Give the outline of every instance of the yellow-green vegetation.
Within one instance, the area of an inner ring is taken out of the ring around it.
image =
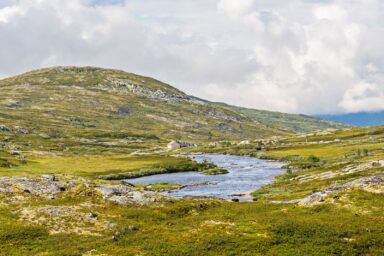
[[[121,154],[111,155],[108,154],[104,155],[88,155],[66,156],[52,156],[44,155],[40,156],[34,155],[28,158],[28,163],[10,167],[0,167],[0,174],[4,176],[10,176],[31,175],[33,176],[50,173],[61,174],[65,174],[94,177],[102,175],[126,173],[131,172],[133,173],[140,172],[148,168],[161,165],[166,165],[175,166],[193,164],[189,159],[183,158],[173,157],[165,155],[135,156],[119,155]]]
[[[366,178],[383,176],[383,151],[384,127],[346,130],[326,135],[316,134],[305,137],[293,137],[280,140],[271,140],[257,141],[248,145],[199,149],[209,152],[216,152],[247,155],[256,155],[266,158],[283,160],[287,162],[287,173],[278,177],[274,183],[266,186],[254,193],[256,202],[233,203],[215,199],[174,199],[160,200],[147,205],[121,205],[103,200],[99,197],[90,196],[79,188],[75,194],[64,195],[52,200],[37,200],[15,204],[1,204],[0,209],[0,251],[2,255],[384,255],[384,189],[383,182],[354,182]],[[171,184],[154,184],[147,190],[160,191],[177,187]],[[306,202],[296,200],[319,194],[324,196]],[[341,188],[325,194],[319,193],[337,187]],[[57,211],[65,214],[61,216],[49,217]],[[66,227],[68,229],[57,229],[57,222]],[[37,213],[43,214],[44,218],[34,218]],[[82,218],[81,224],[75,224]]]
[[[208,169],[200,172],[203,174],[206,175],[214,175],[227,174],[228,172],[229,171],[223,168],[211,168],[213,169]]]
[[[165,182],[158,182],[160,183],[156,183],[143,186],[143,189],[150,191],[154,191],[159,192],[173,190],[182,188],[184,186],[177,184],[173,184]]]
[[[30,148],[36,148],[37,144],[45,148],[54,148],[71,151],[83,151],[84,147],[91,146],[96,153],[108,147],[124,148],[128,146],[132,150],[145,148],[149,145],[154,146],[167,142],[171,139],[179,139],[201,143],[207,141],[249,138],[260,138],[270,136],[292,134],[297,131],[310,131],[346,127],[345,125],[304,116],[236,108],[228,105],[214,103],[193,97],[157,80],[121,71],[88,67],[59,67],[38,70],[0,81],[0,125],[12,131],[30,131],[32,136],[27,136],[30,141]],[[11,136],[16,143],[19,136]],[[19,130],[13,127],[20,126]],[[45,139],[45,143],[40,142]]]
[[[196,99],[158,81],[120,71],[71,67],[45,69],[0,81],[0,255],[218,255],[384,255],[384,127],[323,131],[305,135],[295,135],[296,130],[310,132],[330,127],[343,128],[343,125],[302,116],[242,109]],[[276,178],[275,182],[254,192],[255,201],[237,203],[208,198],[190,199],[165,198],[154,192],[178,188],[178,185],[161,183],[143,187],[135,187],[115,179],[127,178],[166,172],[201,171],[217,168],[207,163],[197,164],[187,158],[171,156],[175,154],[194,151],[243,155],[286,162],[287,173]],[[171,138],[197,143],[200,147],[168,152],[163,148]]]

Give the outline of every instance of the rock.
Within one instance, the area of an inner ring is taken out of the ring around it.
[[[5,142],[10,142],[12,139],[12,137],[7,136],[5,137],[4,137],[2,141]]]
[[[246,194],[233,194],[230,196],[243,197],[241,196],[246,196]]]
[[[100,193],[101,193],[104,198],[107,198],[111,196],[121,196],[119,195],[125,194],[131,191],[131,189],[129,186],[121,185],[100,185],[94,189]]]
[[[124,107],[121,107],[117,109],[116,114],[119,116],[126,116],[130,113],[128,108]]]
[[[19,126],[15,126],[13,130],[14,133],[19,134],[31,134],[32,132],[31,130],[24,128],[23,128]]]
[[[197,147],[197,144],[187,142],[181,141],[177,141],[177,143],[179,143],[181,148],[186,147]]]
[[[10,154],[14,156],[19,156],[20,154],[20,152],[18,151],[11,151]]]
[[[3,200],[8,203],[18,203],[27,201],[31,199],[31,197],[35,199],[56,199],[61,193],[71,193],[75,191],[79,192],[78,188],[82,194],[89,197],[101,198],[103,200],[123,205],[130,204],[138,204],[142,205],[152,203],[158,199],[163,197],[153,192],[147,191],[141,191],[134,187],[128,184],[101,184],[95,185],[89,180],[74,177],[51,175],[44,175],[37,177],[4,177],[0,178],[0,201]]]
[[[178,93],[164,90],[160,89],[155,89],[148,87],[141,83],[134,82],[128,79],[123,79],[111,78],[107,80],[111,83],[111,86],[100,86],[102,90],[103,89],[108,90],[112,86],[119,90],[123,92],[124,91],[136,94],[137,95],[146,97],[152,99],[166,101],[170,101],[189,100],[190,97],[182,93]]]
[[[139,228],[133,225],[129,225],[128,228],[130,231],[138,231],[139,229]]]
[[[89,217],[92,218],[97,218],[98,216],[98,214],[94,212],[93,212],[89,214]]]
[[[58,181],[59,179],[54,175],[42,175],[41,178],[52,181]]]
[[[338,186],[315,192],[311,195],[301,199],[293,200],[289,201],[289,203],[298,203],[304,205],[310,205],[319,203],[324,202],[326,197],[331,193],[348,189],[356,187],[361,187],[359,188],[365,189],[375,185],[380,185],[384,187],[384,175],[381,175],[377,176],[365,177],[354,180],[343,185]],[[380,191],[384,193],[384,188]]]
[[[100,185],[95,188],[97,192],[101,193],[103,198],[108,201],[123,205],[136,203],[139,204],[147,204],[155,201],[152,196],[156,195],[152,192],[146,191],[136,191],[133,187],[123,184],[118,185]]]
[[[39,133],[39,136],[44,139],[48,139],[51,137],[47,134],[43,133]]]
[[[0,131],[4,131],[9,132],[11,131],[11,129],[3,125],[0,125]]]
[[[13,99],[12,99],[8,101],[6,105],[6,107],[15,109],[18,108],[22,107],[24,105],[21,101]]]
[[[221,112],[212,111],[214,112],[209,112],[208,115],[213,117],[217,119],[226,120],[224,121],[234,122],[238,123],[240,121],[235,117],[231,116]]]
[[[36,178],[22,177],[4,177],[0,179],[0,188],[0,192],[6,192],[12,194],[17,197],[17,191],[22,191],[27,194],[38,197],[49,199],[55,199],[59,194],[64,192],[62,188],[69,187],[73,187],[76,185],[74,182],[66,181],[58,181],[54,175],[45,175]],[[11,196],[9,199],[12,200]]]
[[[215,126],[218,130],[225,132],[235,133],[240,131],[236,130],[238,129],[233,128],[230,126],[224,123],[216,123]]]
[[[231,201],[234,202],[239,202],[239,199],[237,198],[232,198]]]

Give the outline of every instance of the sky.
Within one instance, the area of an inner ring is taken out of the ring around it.
[[[316,114],[329,114],[384,110],[384,1],[378,0],[134,0],[0,0],[0,77],[4,78],[37,68],[64,65],[94,66],[119,69],[156,78],[168,83],[189,94],[213,101],[218,101],[247,107],[293,113]]]

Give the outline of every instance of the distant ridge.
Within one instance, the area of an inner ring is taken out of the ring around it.
[[[380,111],[378,112],[363,112],[353,113],[334,115],[316,115],[316,117],[327,120],[333,121],[340,122],[357,126],[363,127],[384,125],[384,111]]]

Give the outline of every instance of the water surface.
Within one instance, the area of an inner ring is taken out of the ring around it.
[[[221,155],[203,154],[201,155],[190,155],[195,161],[200,162],[206,160],[228,170],[227,174],[209,176],[201,174],[197,172],[189,172],[162,174],[132,179],[128,179],[127,181],[134,184],[151,184],[161,182],[166,182],[174,184],[189,185],[182,189],[165,192],[165,194],[177,197],[199,197],[201,196],[221,198],[229,200],[235,197],[242,201],[253,200],[249,193],[264,185],[272,182],[274,177],[285,172],[282,168],[283,163],[279,162],[263,160],[249,157],[239,156]],[[202,185],[195,184],[209,183]],[[246,194],[241,196],[238,194]]]

